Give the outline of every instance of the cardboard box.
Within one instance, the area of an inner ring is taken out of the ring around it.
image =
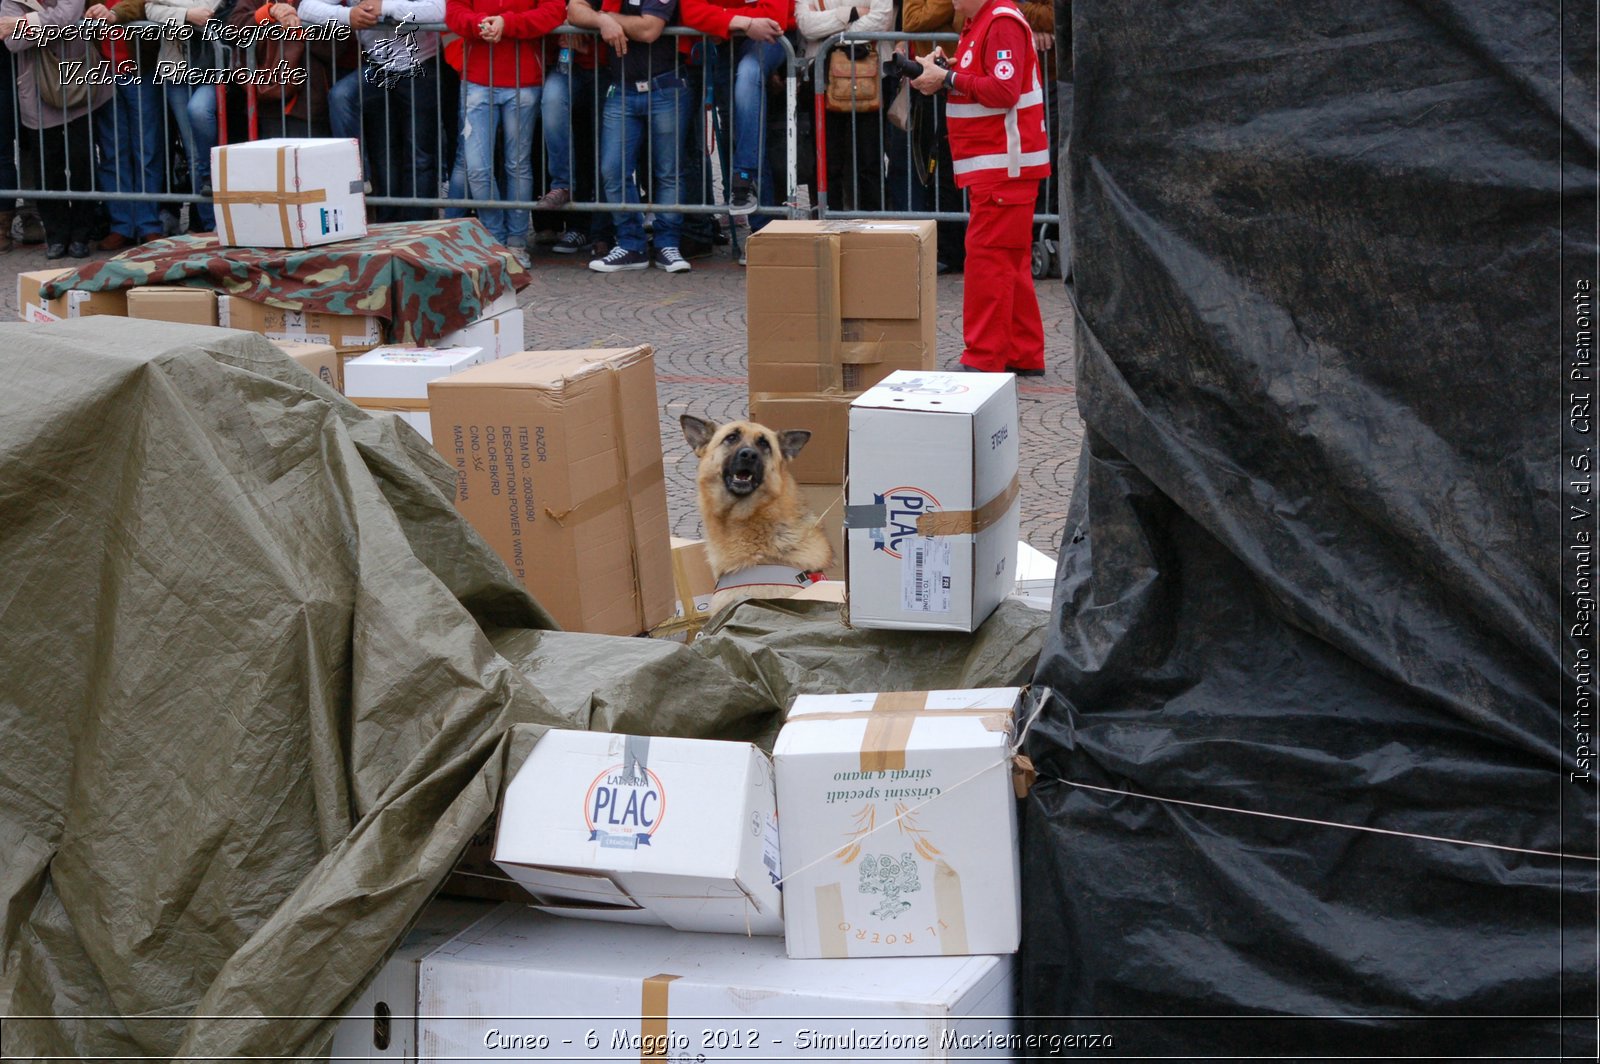
[[[600,1059],[648,1061],[1012,1059],[1012,961],[1008,956],[791,962],[775,938],[684,934],[657,927],[611,927],[580,921],[562,921],[509,904],[433,952],[423,961],[420,985],[421,1059],[500,1063],[512,1057],[576,1063]]]
[[[845,601],[845,585],[843,581],[835,580],[825,580],[813,584],[791,597],[791,601],[819,601],[843,605]]]
[[[495,903],[435,899],[426,906],[397,949],[335,1029],[329,1057],[333,1060],[387,1060],[413,1062],[418,1059],[418,1012],[420,969],[423,958],[496,910]]]
[[[1020,517],[1017,393],[1013,374],[900,372],[856,399],[850,410],[846,549],[850,623],[861,628],[974,631],[1013,588]]]
[[[330,345],[285,340],[270,341],[292,359],[331,387],[340,390],[340,362],[337,350]]]
[[[704,541],[672,537],[670,541],[674,582],[678,598],[676,618],[694,621],[697,626],[710,618],[716,582],[711,571]]]
[[[126,294],[128,316],[132,318],[214,326],[218,324],[216,293],[210,289],[181,286],[152,286],[131,287]]]
[[[345,395],[358,406],[370,412],[392,412],[411,425],[431,443],[433,439],[429,400],[429,383],[478,364],[484,359],[480,348],[436,348],[394,346],[377,348],[346,363],[343,368]]]
[[[517,353],[432,383],[429,388],[436,447],[457,472],[456,505],[529,590],[566,630],[621,635],[644,633],[673,615],[675,602],[655,375],[650,346],[625,349]]]
[[[771,765],[766,755],[749,743],[552,730],[537,744],[503,794],[495,851],[495,864],[543,902],[542,909],[557,915],[661,924],[686,931],[781,935],[782,931],[778,827]]]
[[[382,343],[382,320],[374,316],[358,315],[339,315],[286,309],[220,293],[217,297],[218,324],[224,327],[259,332],[270,338],[332,345],[342,353],[360,349],[362,353]]]
[[[524,312],[514,307],[509,310],[490,316],[481,317],[473,322],[442,337],[439,342],[441,347],[464,346],[480,347],[485,353],[485,361],[492,361],[524,349]]]
[[[858,397],[855,393],[832,395],[794,395],[759,393],[752,394],[749,406],[750,419],[779,432],[800,429],[809,430],[813,435],[789,466],[790,472],[800,484],[838,485],[843,481],[851,403]]]
[[[224,245],[281,248],[306,248],[364,236],[367,232],[360,147],[355,139],[279,138],[215,146],[211,150],[211,171],[219,241]]]
[[[870,388],[896,369],[934,370],[937,361],[936,230],[933,222],[844,221],[775,221],[750,238],[747,276],[748,367],[751,393],[853,393]]]
[[[783,850],[786,948],[791,958],[912,956],[1011,953],[1019,943],[1019,865],[1010,743],[1019,688],[980,690],[799,696],[774,746]]]
[[[43,284],[72,272],[71,267],[17,273],[19,318],[23,321],[44,322],[98,315],[127,316],[127,289],[91,292],[74,290],[50,300],[43,300],[39,292]]]
[[[833,552],[833,563],[823,571],[829,581],[843,581],[845,573],[845,552],[843,536],[844,505],[843,488],[841,484],[812,484],[802,483],[798,485],[812,514],[820,520],[822,529]]]

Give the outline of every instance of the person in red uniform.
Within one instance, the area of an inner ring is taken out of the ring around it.
[[[947,91],[947,129],[957,186],[967,190],[971,213],[966,238],[963,366],[973,370],[1039,376],[1044,372],[1044,333],[1031,271],[1032,218],[1041,180],[1050,174],[1049,148],[1041,80],[1032,30],[1014,0],[954,0],[955,7],[967,20],[947,69],[937,63],[944,53],[918,57],[924,71],[911,84],[926,95]]]

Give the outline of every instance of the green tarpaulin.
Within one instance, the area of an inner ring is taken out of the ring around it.
[[[405,425],[364,415],[254,334],[122,319],[98,318],[0,328],[0,899],[10,1011],[0,1051],[10,1056],[295,1057],[325,1052],[337,1016],[368,980],[492,811],[501,783],[547,726],[769,740],[790,697],[802,691],[913,689],[1011,684],[1029,671],[1046,614],[1008,604],[974,637],[852,631],[823,603],[742,604],[693,645],[559,632],[452,507],[449,468]]]

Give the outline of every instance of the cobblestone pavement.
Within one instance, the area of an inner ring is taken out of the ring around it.
[[[741,418],[746,414],[744,271],[722,246],[712,258],[694,261],[692,273],[671,275],[659,270],[603,275],[586,270],[586,258],[541,254],[534,258],[533,283],[519,295],[525,311],[528,349],[553,349],[623,346],[645,341],[655,346],[670,518],[675,535],[699,537],[700,527],[693,487],[694,463],[676,420],[686,412],[720,421]],[[1037,284],[1047,337],[1047,377],[1019,382],[1022,435],[1023,534],[1031,546],[1056,555],[1083,436],[1074,386],[1069,300],[1058,278]],[[961,349],[962,277],[950,276],[939,281],[939,365],[953,368]],[[75,262],[46,263],[42,246],[20,247],[0,259],[7,274]],[[14,277],[3,289],[5,320],[16,320]]]

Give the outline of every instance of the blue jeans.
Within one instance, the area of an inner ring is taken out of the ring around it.
[[[507,200],[531,201],[533,186],[531,151],[541,92],[539,87],[494,87],[465,82],[462,87],[463,120],[458,158],[465,158],[467,197],[483,200],[500,200],[503,186]],[[529,223],[528,209],[478,209],[479,219],[497,241],[512,248],[525,245]],[[496,181],[495,165],[496,131],[503,130],[505,182]]]
[[[766,153],[767,80],[785,61],[785,50],[778,42],[763,43],[746,38],[717,44],[713,54],[714,95],[726,127],[732,130],[732,146],[726,157],[731,158],[731,179],[750,182],[757,187],[758,203],[775,206],[777,199]],[[729,63],[733,61],[731,109],[727,97],[730,84]],[[758,228],[757,219],[752,218],[752,229]]]
[[[112,99],[93,112],[100,161],[97,169],[101,188],[109,191],[157,194],[166,192],[164,157],[163,88],[148,76],[141,80],[131,80],[116,86]],[[107,202],[112,231],[135,241],[142,235],[162,232],[157,201],[153,200],[114,200]]]
[[[681,149],[685,127],[690,119],[691,98],[685,81],[676,73],[657,75],[647,93],[635,91],[632,83],[608,86],[602,111],[601,167],[606,201],[612,203],[638,203],[638,182],[634,177],[646,136],[652,172],[652,201],[656,205],[654,234],[657,249],[678,248],[683,215],[660,208],[679,203]],[[619,246],[642,254],[647,250],[641,211],[619,213],[615,220]]]
[[[375,196],[436,198],[438,190],[438,71],[436,58],[423,61],[413,76],[399,76],[381,85],[367,78],[365,60],[360,71],[343,74],[328,92],[329,123],[335,137],[359,139]],[[379,221],[425,220],[434,217],[432,208],[384,206],[373,211]]]
[[[217,142],[216,86],[187,86],[169,82],[165,87],[166,104],[174,118],[190,164],[191,190],[197,195],[210,181],[210,152]],[[214,210],[208,202],[193,202],[191,206],[191,229],[210,232],[215,228]]]

